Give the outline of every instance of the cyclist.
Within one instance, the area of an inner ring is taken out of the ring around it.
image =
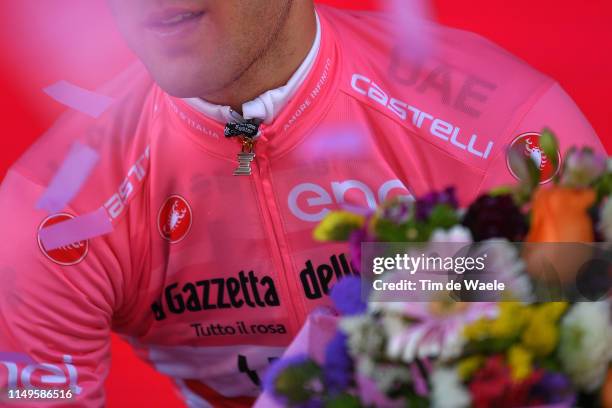
[[[115,101],[98,119],[71,110],[8,171],[0,191],[0,210],[5,216],[0,264],[0,387],[63,387],[74,391],[77,406],[95,407],[104,405],[103,381],[108,372],[111,330],[124,336],[156,369],[174,378],[190,407],[249,405],[258,394],[261,375],[271,360],[281,355],[313,308],[326,304],[329,289],[340,277],[354,273],[344,245],[314,243],[311,230],[329,211],[346,204],[371,207],[394,195],[419,195],[454,184],[464,204],[492,186],[515,181],[505,156],[509,145],[520,145],[528,155],[537,152],[545,183],[556,170],[538,148],[539,132],[546,126],[558,134],[562,150],[574,144],[603,149],[590,125],[558,84],[478,35],[444,27],[428,26],[425,31],[437,50],[420,59],[406,58],[390,18],[381,13],[345,11],[313,4],[312,0],[158,0],[108,0],[127,43],[142,60],[99,91]],[[57,213],[35,207],[75,142],[95,150],[100,160],[75,198]],[[74,220],[86,221],[87,228],[105,233],[51,247],[41,231]]]

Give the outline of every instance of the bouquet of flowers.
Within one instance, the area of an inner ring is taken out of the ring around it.
[[[538,254],[517,250],[511,242],[557,242],[612,243],[612,161],[586,148],[572,148],[567,152],[560,170],[550,186],[541,186],[539,170],[532,159],[510,151],[509,160],[520,182],[516,186],[501,187],[477,198],[466,210],[460,209],[452,187],[412,200],[391,200],[373,212],[338,211],[329,214],[313,232],[318,240],[348,241],[354,268],[361,268],[362,242],[433,243],[437,242],[496,243],[495,265],[512,287],[515,298],[489,302],[441,301],[415,302],[384,302],[373,293],[363,296],[363,282],[357,277],[344,278],[332,288],[331,297],[337,313],[336,325],[310,328],[310,344],[291,348],[291,352],[273,364],[266,376],[264,393],[282,406],[301,407],[470,407],[597,406],[612,407],[612,332],[609,272],[587,279],[597,290],[589,302],[556,301],[543,303],[533,296],[539,281],[546,280],[531,264],[537,265]],[[546,157],[560,159],[555,136],[547,130],[539,143]],[[559,260],[557,281],[566,282],[576,278],[562,254],[553,258]]]

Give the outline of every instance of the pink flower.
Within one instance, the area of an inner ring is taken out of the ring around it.
[[[366,406],[372,406],[380,408],[400,408],[406,406],[406,401],[400,398],[395,400],[390,399],[379,390],[375,381],[363,375],[358,375],[357,381],[361,403]]]
[[[406,302],[404,303],[388,303],[387,306],[394,305],[395,316],[391,313],[385,317],[385,325],[389,333],[389,340],[387,344],[387,355],[391,358],[397,358],[410,363],[417,358],[437,357],[444,360],[457,356],[461,351],[463,343],[462,332],[464,326],[482,317],[494,317],[497,313],[497,305],[492,302],[469,303],[461,302]],[[411,323],[404,323],[406,318],[411,319]]]
[[[589,187],[606,169],[607,163],[607,157],[596,153],[591,148],[584,148],[580,149],[572,148],[567,153],[565,161],[565,167],[561,179],[561,184],[566,187],[573,188]]]

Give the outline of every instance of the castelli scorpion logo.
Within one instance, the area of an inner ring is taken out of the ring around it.
[[[158,228],[160,235],[171,243],[176,243],[182,240],[188,234],[192,221],[192,214],[190,206],[184,198],[178,195],[172,195],[166,199],[158,214]]]
[[[558,156],[557,165],[555,166],[548,156],[546,156],[540,145],[540,139],[541,135],[538,133],[531,132],[529,133],[525,133],[515,138],[510,147],[511,150],[516,150],[523,153],[525,156],[530,158],[540,170],[540,184],[545,184],[552,180],[558,171],[560,166],[560,155]],[[518,178],[511,162],[507,159],[507,164],[510,171],[515,178]]]
[[[532,160],[540,170],[544,170],[549,161],[547,157],[539,146],[535,145],[534,144],[533,140],[530,138],[526,140],[525,151],[526,156],[530,157]]]
[[[172,232],[176,230],[176,229],[185,217],[187,210],[186,208],[179,209],[178,202],[175,201],[172,206],[167,222],[162,226],[162,232],[166,235],[171,235]]]

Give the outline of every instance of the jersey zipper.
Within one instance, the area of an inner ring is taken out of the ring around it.
[[[272,239],[271,249],[273,252],[273,259],[278,268],[279,278],[284,287],[284,291],[287,295],[287,300],[291,306],[291,319],[294,330],[293,334],[296,335],[301,327],[301,317],[306,317],[306,309],[301,299],[298,279],[293,278],[292,271],[293,269],[291,259],[288,253],[288,244],[282,226],[282,221],[270,177],[270,165],[268,156],[265,153],[256,155],[255,163],[256,171],[253,172],[253,178],[259,199],[259,203],[264,219],[265,226]],[[262,135],[265,129],[261,129]]]

